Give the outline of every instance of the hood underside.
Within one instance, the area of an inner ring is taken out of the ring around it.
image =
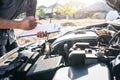
[[[105,1],[109,6],[113,8],[119,12],[120,12],[120,0],[105,0]]]

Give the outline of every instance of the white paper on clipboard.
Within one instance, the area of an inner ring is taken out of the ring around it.
[[[37,32],[42,31],[47,31],[48,35],[49,33],[60,32],[60,24],[58,23],[51,23],[49,24],[44,24],[46,25],[38,24],[37,24],[36,28],[31,30],[24,30],[19,36],[19,38],[30,36],[33,36],[37,34]]]

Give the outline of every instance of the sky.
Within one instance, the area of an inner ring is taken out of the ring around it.
[[[37,6],[44,5],[47,6],[47,7],[50,6],[51,4],[55,4],[56,2],[60,4],[63,4],[69,1],[72,1],[72,0],[37,0],[38,1],[38,5]],[[103,1],[103,0],[77,0],[78,1],[84,2],[88,4],[92,4],[99,1]],[[57,2],[58,1],[58,2]]]

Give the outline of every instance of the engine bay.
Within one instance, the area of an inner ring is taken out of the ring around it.
[[[80,28],[73,31],[68,32],[59,36],[59,37],[52,39],[45,41],[47,40],[42,40],[34,41],[19,47],[11,51],[2,57],[0,59],[0,68],[1,72],[0,73],[0,77],[1,79],[20,80],[24,79],[25,80],[40,80],[38,79],[47,80],[72,80],[70,79],[77,80],[81,80],[88,79],[86,80],[92,79],[90,75],[95,75],[100,77],[94,77],[95,80],[119,80],[119,68],[120,62],[119,58],[120,47],[119,43],[120,37],[120,33],[113,25],[107,24],[108,25],[104,24],[87,26],[84,28]],[[106,74],[102,74],[101,75],[102,70]],[[94,71],[96,73],[91,73]],[[70,75],[68,77],[67,73],[68,74]],[[65,77],[60,77],[60,76],[64,76]],[[90,70],[90,71],[87,70],[91,69]],[[101,77],[104,76],[105,75],[105,77]],[[83,74],[86,73],[88,74]]]

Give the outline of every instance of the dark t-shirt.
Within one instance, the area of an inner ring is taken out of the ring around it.
[[[17,17],[20,13],[26,12],[27,16],[35,16],[36,4],[36,0],[0,0],[0,17],[2,18],[9,19],[13,19]]]
[[[14,19],[21,13],[26,12],[26,16],[35,16],[35,13],[37,0],[0,0],[0,18],[9,19],[10,20]],[[0,45],[4,45],[8,43],[7,42],[8,40],[10,44],[15,41],[15,37],[14,34],[13,29],[5,29],[7,30],[0,29],[0,38],[1,36],[0,41]]]

